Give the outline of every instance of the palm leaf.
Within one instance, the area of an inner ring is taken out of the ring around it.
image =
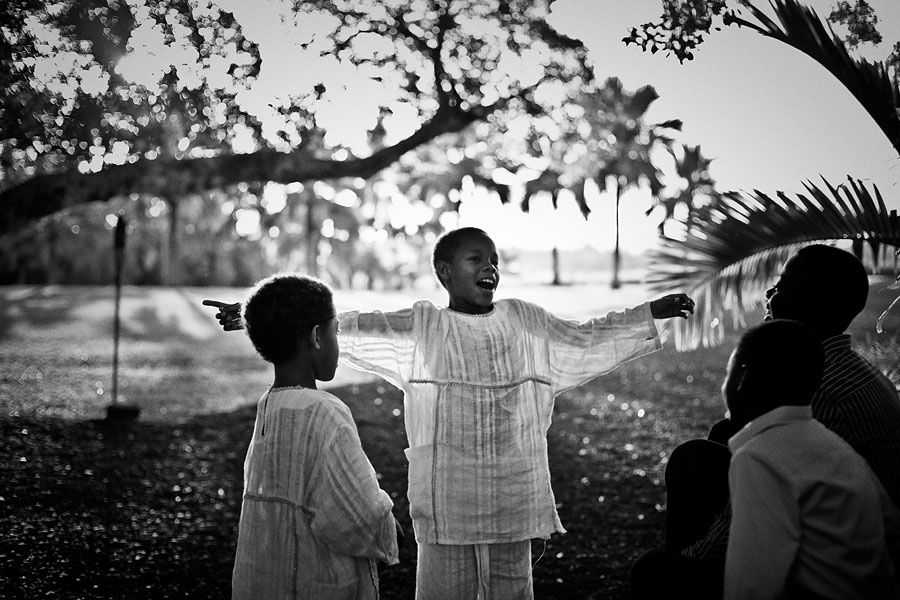
[[[780,25],[768,17],[758,8],[748,3],[744,5],[760,23],[754,23],[740,17],[729,17],[732,21],[742,26],[746,26],[768,37],[781,41],[810,56],[837,78],[867,111],[890,141],[895,149],[900,153],[900,89],[881,62],[874,63],[850,56],[846,47],[826,23],[821,20],[813,10],[794,0],[770,0]]]
[[[900,218],[895,211],[888,211],[876,186],[871,193],[858,179],[836,187],[824,180],[821,188],[809,181],[804,184],[806,192],[792,196],[781,192],[772,197],[757,190],[751,193],[730,192],[688,216],[683,239],[663,238],[660,248],[652,252],[648,282],[655,291],[686,291],[698,302],[695,315],[686,321],[670,320],[676,348],[685,349],[718,345],[724,338],[727,323],[736,328],[746,327],[749,312],[761,306],[765,290],[776,278],[784,261],[800,247],[812,243],[852,242],[853,250],[870,267],[876,266],[890,246],[900,247]]]
[[[564,188],[559,180],[561,173],[554,169],[548,168],[541,172],[537,178],[526,182],[521,205],[522,212],[529,212],[532,202],[539,193],[546,193],[550,195],[553,206],[556,208],[558,203],[558,194]]]

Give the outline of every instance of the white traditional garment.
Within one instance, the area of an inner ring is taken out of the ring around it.
[[[259,401],[252,439],[244,462],[244,492],[232,585],[232,599],[372,600],[378,597],[375,560],[396,564],[398,552],[391,498],[378,486],[374,469],[364,453],[349,408],[335,396],[323,391],[301,388],[272,388]]]
[[[615,368],[618,364],[662,347],[648,304],[579,323],[558,318],[542,308],[520,300],[500,300],[487,315],[473,315],[437,307],[427,301],[416,302],[412,308],[394,312],[350,312],[339,315],[341,356],[349,365],[380,375],[404,392],[405,425],[408,438],[409,484],[408,496],[417,542],[431,544],[474,544],[515,542],[565,531],[559,519],[550,482],[546,441],[555,395]]]
[[[436,544],[418,544],[416,576],[415,600],[533,600],[531,540],[501,544],[454,545]]]

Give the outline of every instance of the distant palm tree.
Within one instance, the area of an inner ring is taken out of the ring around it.
[[[668,130],[681,130],[681,120],[672,120],[657,124],[647,124],[644,119],[646,111],[659,96],[652,86],[643,86],[633,93],[624,90],[621,81],[616,78],[609,78],[603,87],[588,98],[592,105],[587,117],[599,136],[598,159],[601,163],[594,176],[600,191],[605,191],[610,180],[615,181],[615,242],[613,256],[613,275],[611,286],[614,290],[622,285],[619,278],[620,260],[620,236],[619,209],[622,196],[630,188],[637,188],[643,185],[649,186],[652,196],[656,198],[664,187],[660,179],[661,173],[651,158],[651,152],[658,148],[669,148],[674,141],[664,133]]]
[[[716,189],[716,184],[709,171],[712,160],[703,155],[699,146],[690,146],[682,144],[680,152],[675,152],[674,148],[670,149],[675,165],[675,172],[685,183],[685,187],[671,195],[657,198],[655,204],[664,208],[664,216],[659,226],[660,235],[664,235],[664,227],[667,221],[676,220],[676,210],[678,206],[684,206],[686,210],[686,216],[680,220],[690,226],[692,213],[704,205],[716,200],[720,196],[720,192]],[[653,211],[653,206],[648,212]]]
[[[559,196],[564,189],[572,193],[582,215],[586,218],[590,212],[584,192],[585,178],[574,174],[575,180],[572,181],[573,175],[562,173],[551,167],[541,172],[538,177],[526,183],[521,205],[523,212],[529,212],[532,201],[541,194],[549,195],[554,209],[558,209]],[[562,279],[558,244],[554,244],[551,249],[552,285],[562,285]]]

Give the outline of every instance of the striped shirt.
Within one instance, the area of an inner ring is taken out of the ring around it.
[[[900,506],[900,401],[897,389],[885,375],[851,348],[850,334],[842,334],[823,341],[825,358],[822,382],[811,403],[813,417],[839,435],[863,457],[877,476],[895,505]],[[705,536],[683,551],[683,555],[701,558],[724,558],[731,517],[731,506],[729,503],[715,520]]]
[[[339,316],[342,358],[352,366],[380,375],[403,391],[406,432],[408,437],[409,485],[408,496],[417,542],[433,544],[471,544],[515,542],[565,531],[559,519],[550,483],[546,439],[556,395],[615,368],[618,364],[662,347],[648,304],[579,323],[558,318],[538,306],[518,300],[500,300],[487,315],[473,315],[437,307],[427,301],[416,302],[412,308],[395,312],[343,313]]]
[[[900,506],[900,402],[896,388],[884,374],[851,349],[851,338],[847,333],[827,339],[824,343],[825,367],[822,382],[811,403],[814,417],[849,443],[859,454],[865,458],[882,483],[895,505]]]
[[[324,391],[287,387],[270,389],[259,401],[253,435],[244,464],[244,491],[232,585],[232,599],[283,598],[318,600],[375,600],[378,596],[378,580],[375,559],[395,565],[398,553],[391,498],[378,486],[376,474],[362,448],[349,408],[336,397]]]

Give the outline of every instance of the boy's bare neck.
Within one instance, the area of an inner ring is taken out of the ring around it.
[[[310,366],[297,365],[296,363],[288,362],[274,366],[275,375],[272,387],[302,387],[312,389],[317,389],[314,374]]]
[[[492,311],[494,307],[493,303],[487,306],[482,306],[466,304],[461,304],[456,302],[451,298],[448,304],[449,308],[454,311],[466,314],[479,315],[488,313]]]

